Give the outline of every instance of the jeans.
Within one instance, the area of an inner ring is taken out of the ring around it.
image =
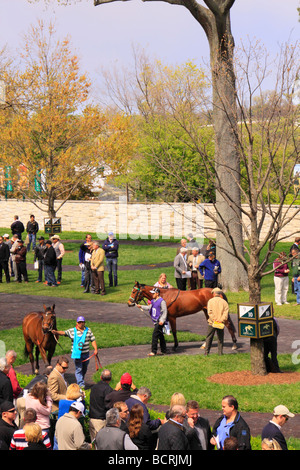
[[[49,265],[45,265],[44,267],[45,275],[45,281],[47,281],[48,285],[51,286],[53,285],[57,286],[57,284],[54,272],[55,271],[55,267]]]
[[[300,304],[300,281],[296,280],[298,279],[298,276],[294,276],[294,293],[296,294],[296,298],[297,304]]]
[[[58,258],[60,259],[57,259],[57,266],[56,264],[57,272],[57,281],[60,282],[61,282],[62,278],[62,258]]]
[[[27,252],[31,251],[30,250],[31,244],[32,242],[32,249],[34,250],[36,246],[36,234],[34,233],[30,233],[28,234],[29,242],[27,246]]]
[[[109,279],[109,286],[112,287],[113,285],[113,279],[114,281],[114,285],[117,286],[117,262],[118,262],[117,258],[106,258],[106,264],[108,269]]]
[[[84,387],[85,383],[84,382],[84,378],[88,369],[89,361],[82,362],[89,357],[89,353],[84,353],[86,354],[81,354],[81,358],[80,359],[76,359],[74,360],[75,366],[75,375],[77,383],[79,386]]]
[[[42,276],[44,268],[44,260],[38,260],[38,281],[41,282],[42,282]]]

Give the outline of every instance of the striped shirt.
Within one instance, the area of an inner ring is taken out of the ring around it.
[[[25,438],[25,434],[23,429],[21,429],[15,431],[11,440],[11,442],[9,450],[22,450],[27,447],[28,447],[28,444]],[[47,432],[46,432],[42,430],[42,437],[43,437],[42,441],[45,446],[46,446],[47,450],[51,450],[51,443],[48,435]]]
[[[88,328],[88,329],[83,347],[82,348],[82,354],[90,353],[89,352],[89,343],[95,341],[95,337],[90,328]],[[74,328],[72,328],[70,329],[65,331],[65,336],[69,337],[72,341],[73,344],[74,338]],[[77,336],[80,338],[82,336],[83,332],[77,329]]]

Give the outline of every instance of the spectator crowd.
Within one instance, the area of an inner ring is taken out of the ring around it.
[[[16,356],[15,351],[8,351],[5,357],[0,359],[0,450],[67,450],[156,451],[181,451],[186,452],[199,450],[251,450],[251,438],[250,427],[240,412],[237,399],[231,395],[224,396],[221,403],[222,413],[214,424],[201,416],[200,405],[196,400],[186,400],[182,393],[174,393],[170,398],[170,404],[163,418],[152,418],[149,406],[152,391],[146,386],[137,386],[128,372],[123,373],[114,389],[111,387],[112,373],[108,368],[102,370],[99,382],[92,385],[88,401],[85,389],[75,382],[67,383],[66,373],[69,366],[68,357],[60,356],[54,368],[47,368],[44,374],[36,376],[23,390],[19,385],[13,367]],[[261,435],[261,450],[288,450],[286,440],[281,429],[288,419],[295,416],[283,405],[279,405],[274,408],[270,421],[263,427]]]

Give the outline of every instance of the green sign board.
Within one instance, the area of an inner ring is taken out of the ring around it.
[[[52,235],[56,234],[61,233],[61,218],[56,218],[45,218],[44,221],[44,230],[46,234]]]
[[[243,304],[238,304],[238,314],[239,336],[258,339],[275,335],[274,334],[273,315],[273,303],[260,303],[256,304],[252,303],[245,303]]]
[[[239,335],[240,337],[257,338],[257,324],[256,322],[252,322],[240,321],[239,324]]]

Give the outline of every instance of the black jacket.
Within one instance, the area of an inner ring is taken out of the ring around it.
[[[185,451],[190,449],[188,440],[186,436],[184,427],[172,420],[168,420],[166,423],[161,426],[158,432],[158,445],[157,450],[170,451],[183,450]]]
[[[20,235],[25,231],[24,226],[22,222],[18,220],[17,220],[11,224],[11,230],[13,235],[15,234]]]
[[[263,428],[261,437],[263,441],[264,438],[270,439],[275,439],[281,447],[282,450],[288,450],[286,441],[281,431],[274,423],[270,422]]]
[[[10,379],[9,378],[4,372],[0,371],[0,404],[5,401],[13,402],[13,391]]]
[[[111,259],[113,259],[118,258],[118,254],[119,244],[118,240],[114,238],[111,243],[109,240],[109,238],[107,238],[104,242],[102,246],[102,247],[105,252],[105,254],[106,258]]]
[[[156,444],[156,434],[151,432],[149,426],[148,426],[144,423],[142,423],[141,428],[137,436],[131,438],[132,442],[137,446],[139,450],[152,451],[154,451]]]
[[[49,248],[47,244],[47,248],[45,251],[44,263],[47,267],[48,266],[56,267],[57,262],[56,253],[53,247],[54,246],[49,246]]]
[[[26,229],[27,233],[32,234],[36,234],[39,230],[39,226],[37,222],[35,221],[31,222],[30,220],[27,224],[27,225]]]
[[[230,429],[230,437],[236,437],[238,441],[238,450],[251,450],[251,445],[250,441],[251,437],[250,433],[250,429],[248,425],[238,412],[236,416],[234,421],[234,425]],[[217,429],[224,417],[223,414],[216,422],[213,427],[212,433],[215,435],[217,434]]]
[[[46,244],[40,245],[42,244],[38,244],[35,249],[34,258],[34,263],[37,260],[44,260],[45,252],[47,248],[47,246]]]
[[[101,381],[93,385],[91,389],[90,398],[90,402],[89,417],[94,419],[98,419],[105,420],[105,416],[108,409],[105,404],[105,398],[109,393],[113,391],[113,390],[107,382],[101,380]]]
[[[8,261],[10,256],[10,250],[8,245],[4,242],[0,244],[0,261]]]
[[[14,433],[18,428],[16,424],[11,425],[6,422],[1,418],[0,419],[0,449],[3,450],[9,450],[10,444]]]

